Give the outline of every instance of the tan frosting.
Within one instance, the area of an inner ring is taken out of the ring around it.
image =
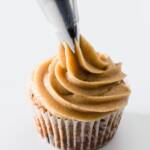
[[[99,118],[107,114],[117,110],[122,109],[127,105],[130,90],[123,80],[125,78],[125,74],[121,72],[121,64],[119,63],[115,64],[110,58],[100,53],[96,53],[93,47],[81,36],[80,39],[80,45],[76,41],[76,49],[74,54],[66,43],[61,44],[59,48],[59,55],[45,61],[38,66],[34,72],[33,79],[33,85],[35,92],[34,92],[40,103],[43,106],[53,114],[61,117],[78,120],[94,120]]]

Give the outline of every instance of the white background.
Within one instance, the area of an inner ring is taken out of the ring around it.
[[[37,139],[33,136],[29,136],[34,134],[32,124],[32,116],[30,104],[26,97],[26,86],[32,70],[38,63],[44,59],[52,56],[57,53],[57,41],[55,36],[52,32],[49,24],[44,16],[35,0],[0,0],[0,99],[0,147],[2,144],[4,150],[10,150],[8,149],[19,150],[23,146],[27,149],[33,149],[38,147],[30,148],[30,144],[37,145]],[[81,32],[93,45],[97,51],[102,51],[113,57],[114,61],[121,61],[123,64],[123,69],[128,75],[127,79],[132,89],[132,94],[130,98],[129,104],[126,110],[127,114],[137,114],[150,115],[150,37],[150,0],[78,0],[78,4],[80,17],[80,28]],[[20,142],[18,141],[21,139],[25,139]],[[136,147],[132,147],[133,150]]]

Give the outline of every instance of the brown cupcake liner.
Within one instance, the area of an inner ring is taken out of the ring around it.
[[[86,121],[88,122],[83,121],[79,121],[68,119],[60,118],[53,115],[49,112],[48,111],[44,111],[43,109],[36,106],[35,107],[36,111],[35,120],[36,126],[42,138],[43,138],[48,141],[47,142],[51,144],[55,147],[62,150],[94,150],[98,148],[102,147],[110,141],[116,132],[117,129],[122,115],[122,110],[119,110],[108,115],[95,121]]]

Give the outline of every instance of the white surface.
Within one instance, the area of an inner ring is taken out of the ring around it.
[[[31,123],[31,110],[27,103],[25,91],[28,78],[31,72],[32,68],[42,60],[57,53],[56,42],[56,37],[52,34],[48,23],[37,4],[35,0],[0,0],[0,92],[0,116],[1,120],[0,129],[0,146],[2,145],[1,149],[6,150],[13,149],[11,150],[30,149],[39,149],[43,147],[43,144],[39,145],[40,143],[33,130]],[[80,15],[80,28],[82,33],[87,37],[98,51],[101,50],[113,57],[115,60],[123,62],[123,67],[128,76],[128,80],[132,90],[132,96],[131,94],[129,105],[126,111],[130,113],[139,113],[144,115],[150,115],[150,93],[149,95],[150,71],[149,67],[150,61],[150,1],[148,0],[78,0],[78,3]],[[148,126],[143,128],[137,123],[138,117],[134,119],[129,118],[129,125],[127,122],[126,124],[120,133],[126,137],[116,138],[112,145],[117,146],[122,150],[125,148],[120,148],[125,145],[128,146],[126,150],[130,150],[129,148],[131,145],[131,149],[135,149],[135,147],[144,149],[143,147],[148,135]],[[132,140],[139,134],[144,134],[135,140]],[[145,118],[145,122],[149,123],[149,121]],[[148,148],[144,148],[149,150],[149,145],[147,144]],[[139,117],[144,120],[145,117]],[[140,132],[136,132],[139,128]],[[124,135],[127,131],[128,135]],[[131,144],[126,145],[128,142]],[[119,140],[117,144],[117,139]]]

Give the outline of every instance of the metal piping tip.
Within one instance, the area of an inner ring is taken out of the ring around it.
[[[58,38],[60,42],[67,42],[70,47],[74,52],[75,48],[75,40],[79,41],[79,31],[78,22],[79,20],[77,6],[77,0],[37,0],[39,3],[43,11],[47,17],[50,23],[54,26],[55,30],[54,32],[56,33]]]
[[[72,50],[76,49],[75,48],[75,41],[79,41],[79,35],[80,37],[79,32],[79,30],[77,25],[75,25],[69,28],[68,29],[69,36],[71,37],[73,45],[71,45],[71,42],[69,45]]]

